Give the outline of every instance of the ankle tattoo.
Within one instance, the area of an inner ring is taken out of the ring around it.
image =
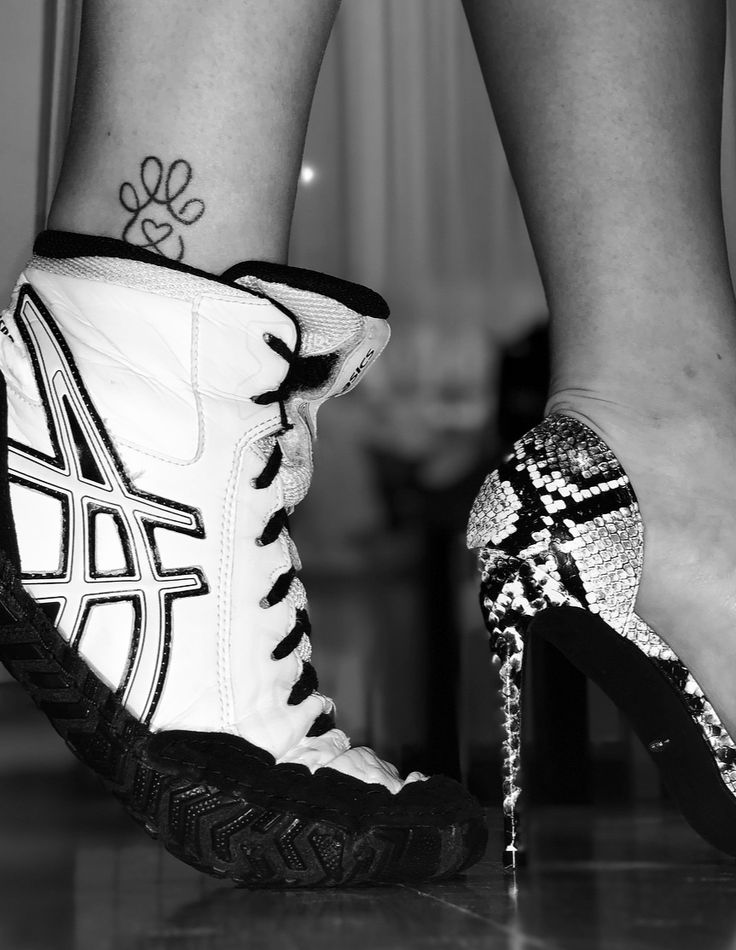
[[[184,159],[175,159],[165,171],[163,162],[156,156],[147,156],[141,163],[139,189],[129,181],[123,182],[118,193],[123,208],[131,214],[122,231],[122,240],[180,262],[184,256],[184,242],[178,226],[190,226],[199,220],[205,212],[205,203],[199,198],[183,198],[193,178],[192,166]]]

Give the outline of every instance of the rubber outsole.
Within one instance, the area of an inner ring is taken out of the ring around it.
[[[233,777],[207,766],[206,762],[164,755],[167,733],[152,733],[125,710],[120,700],[61,636],[42,609],[24,589],[10,560],[0,558],[0,660],[31,696],[74,754],[95,772],[137,822],[176,857],[203,872],[248,887],[336,886],[445,879],[469,867],[484,854],[487,834],[480,807],[460,786],[452,782],[452,793],[441,803],[430,794],[422,816],[421,790],[408,786],[406,817],[402,825],[402,803],[397,796],[367,809],[366,816],[341,814],[324,806],[324,794],[300,795],[314,780],[301,766],[263,768],[253,773],[253,782],[243,781],[243,768]],[[355,781],[369,793],[383,787],[367,786],[334,772],[335,781]]]

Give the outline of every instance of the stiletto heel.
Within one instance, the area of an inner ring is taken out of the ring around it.
[[[522,736],[521,729],[525,618],[516,616],[513,606],[513,585],[516,580],[514,572],[516,559],[500,556],[495,564],[489,551],[488,566],[496,569],[490,577],[501,577],[508,570],[508,578],[495,597],[488,597],[481,586],[481,608],[487,607],[493,660],[498,667],[502,716],[502,771],[503,847],[502,859],[505,870],[515,870],[524,863],[524,854],[521,825],[522,765]]]
[[[504,843],[502,857],[504,869],[514,871],[525,864],[526,854],[522,832],[523,753],[522,732],[522,694],[524,679],[524,658],[527,633],[531,620],[539,611],[551,606],[575,605],[574,598],[566,595],[559,582],[541,566],[507,555],[499,549],[487,546],[478,553],[481,578],[480,601],[485,623],[489,632],[491,653],[499,674],[503,732],[502,745],[502,799]]]
[[[659,767],[664,782],[690,825],[706,840],[726,853],[736,857],[736,745],[689,671],[673,651],[634,611],[643,560],[643,528],[636,499],[628,478],[612,452],[594,432],[576,419],[554,414],[521,439],[501,467],[488,476],[474,504],[468,530],[468,547],[478,549],[481,578],[481,607],[501,681],[504,732],[502,753],[503,763],[504,866],[518,868],[524,853],[520,832],[522,776],[521,700],[524,657],[538,637],[547,640],[608,694],[625,715]]]

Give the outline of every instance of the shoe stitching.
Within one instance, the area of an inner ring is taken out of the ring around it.
[[[191,382],[197,414],[198,426],[198,447],[192,462],[198,461],[204,453],[206,445],[206,430],[204,414],[199,386],[199,347],[201,318],[199,308],[201,297],[198,297],[194,303],[192,309],[191,334]]]
[[[95,257],[79,257],[70,262],[62,259],[46,258],[41,255],[33,255],[26,264],[24,272],[35,270],[65,279],[86,281],[122,287],[131,290],[140,291],[191,303],[198,295],[221,301],[246,303],[251,306],[272,307],[271,301],[243,288],[234,286],[231,291],[220,289],[220,285],[203,277],[175,272],[176,278],[166,275],[167,279],[162,282],[160,265],[139,261],[126,261],[123,267],[113,259],[102,259]]]
[[[43,403],[40,401],[37,402],[26,395],[12,382],[6,376],[5,379],[7,388],[12,391],[12,393],[32,408],[37,409],[43,409]]]
[[[206,429],[201,397],[199,390],[199,330],[201,318],[199,311],[199,304],[203,295],[199,295],[193,302],[190,325],[191,332],[190,353],[190,385],[194,400],[197,419],[197,445],[193,456],[189,459],[183,460],[156,452],[115,434],[116,442],[144,455],[175,466],[185,468],[197,463],[203,456],[206,444]],[[111,435],[115,428],[109,424]]]
[[[10,306],[0,313],[0,321],[11,322],[17,335],[12,343],[7,340],[7,345],[20,350],[19,356],[30,365],[31,361],[20,331],[15,315],[21,290],[28,281],[19,281],[13,293]],[[36,400],[32,399],[9,378],[7,374],[4,374],[6,386],[12,393],[33,409],[44,409],[43,401],[40,397]]]
[[[233,452],[222,508],[221,523],[221,541],[218,568],[217,639],[218,691],[221,710],[221,727],[234,719],[233,692],[229,660],[231,648],[231,602],[233,555],[233,539],[239,475],[249,442],[244,438],[237,443]]]

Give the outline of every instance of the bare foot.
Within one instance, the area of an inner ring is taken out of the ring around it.
[[[626,406],[588,395],[561,393],[551,399],[547,410],[574,416],[596,431],[618,458],[638,498],[644,526],[644,564],[636,605],[637,614],[680,656],[712,703],[732,737],[736,739],[736,506],[736,412],[715,412],[683,417],[636,413]]]

